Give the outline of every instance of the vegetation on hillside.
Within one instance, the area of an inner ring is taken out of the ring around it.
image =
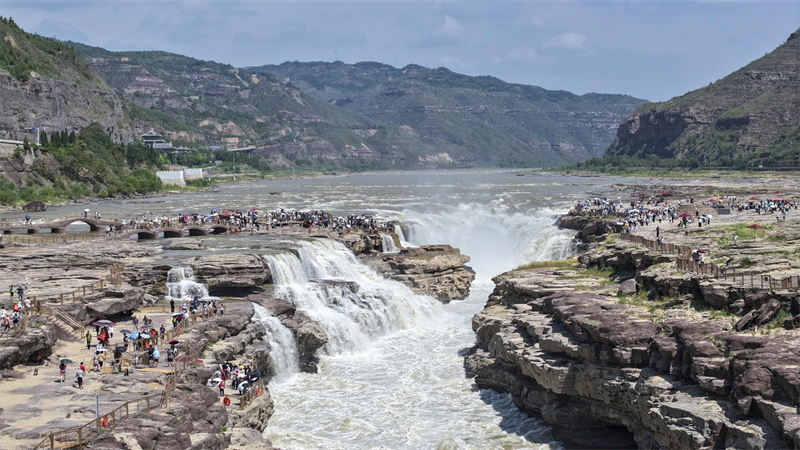
[[[94,71],[84,60],[81,54],[69,45],[57,40],[26,32],[17,25],[12,18],[6,18],[0,15],[0,67],[6,70],[20,82],[26,82],[34,72],[49,76],[61,77],[66,67],[78,74],[78,78],[82,78],[86,81],[99,81]]]
[[[35,155],[29,169],[35,174],[24,186],[18,186],[5,179],[0,180],[0,203],[10,205],[36,200],[50,202],[94,196],[104,197],[125,196],[148,193],[161,190],[164,186],[152,170],[164,162],[157,152],[139,143],[119,144],[112,141],[101,126],[93,124],[77,133],[64,131],[60,132],[42,133],[42,147],[35,149],[27,143],[14,156],[18,164],[24,164],[25,155]]]
[[[800,72],[800,29],[773,51],[715,82],[665,102],[645,104],[621,123],[615,140],[607,150],[604,161],[587,161],[590,166],[608,166],[612,160],[607,157],[625,156],[648,162],[654,154],[663,160],[678,159],[680,166],[729,167],[739,168],[764,166],[779,169],[800,169],[800,84],[797,77]],[[663,161],[658,162],[663,167],[670,167]]]

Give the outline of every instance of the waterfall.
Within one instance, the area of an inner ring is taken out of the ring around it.
[[[264,328],[265,333],[265,337],[270,347],[270,356],[274,362],[275,378],[280,379],[300,371],[298,355],[298,351],[295,339],[291,331],[281,323],[279,319],[271,315],[267,309],[260,305],[253,303],[255,313],[252,319],[253,322],[261,323]]]
[[[526,211],[510,212],[501,205],[460,204],[433,214],[423,214],[406,210],[396,219],[407,225],[407,238],[413,243],[419,245],[439,243],[448,243],[472,258],[470,265],[484,279],[531,261],[563,259],[575,254],[572,242],[573,230],[560,230],[553,225],[557,216],[564,212],[553,208],[533,208]]]
[[[382,253],[399,253],[399,249],[396,245],[391,235],[386,233],[380,233],[382,240]]]
[[[187,266],[172,267],[167,273],[166,288],[166,295],[177,300],[183,299],[185,297],[191,299],[198,298],[209,298],[208,290],[206,285],[196,282],[194,276],[192,268]]]
[[[404,226],[400,224],[396,224],[395,228],[395,232],[402,247],[407,248],[415,247],[417,246],[413,244],[407,240],[404,234],[403,227]]]
[[[304,311],[324,328],[330,339],[322,350],[329,354],[349,353],[366,349],[370,341],[389,333],[433,320],[440,313],[441,305],[435,299],[413,293],[408,287],[398,282],[386,279],[361,262],[343,244],[330,240],[324,240],[300,241],[294,243],[298,256],[293,252],[264,255],[273,275],[275,297],[292,302],[298,310]]]

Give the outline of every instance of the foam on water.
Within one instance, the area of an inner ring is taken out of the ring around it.
[[[278,381],[284,380],[299,372],[300,368],[297,345],[294,337],[291,331],[281,323],[279,319],[271,315],[267,309],[260,305],[253,303],[255,313],[251,321],[262,324],[265,334],[265,338],[270,348],[270,356],[273,360],[275,375],[271,381],[271,383]]]
[[[384,233],[380,233],[382,240],[382,253],[398,253],[399,249],[396,245],[391,235]]]
[[[187,298],[191,300],[196,298],[205,299],[209,298],[209,293],[206,285],[196,282],[194,276],[192,268],[187,266],[178,266],[170,269],[167,274],[166,289],[166,295],[177,300],[181,300]]]

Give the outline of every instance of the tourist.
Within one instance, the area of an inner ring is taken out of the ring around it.
[[[2,324],[4,328],[4,331],[8,331],[10,330],[11,320],[6,310],[4,309],[0,309],[0,321],[2,321]]]
[[[224,388],[225,390],[225,379],[221,379],[219,383],[219,389],[220,397],[224,397],[225,395]]]
[[[14,291],[15,293],[14,285],[10,285],[10,290],[9,288],[10,295],[10,297],[13,301]]]
[[[85,372],[79,367],[76,371],[76,377],[78,386],[82,391],[84,380]],[[83,367],[83,363],[81,363],[81,367]]]
[[[18,287],[16,291],[17,291],[18,296],[19,300],[22,300],[24,292],[24,288],[21,286],[19,287]]]
[[[106,352],[98,352],[97,357],[99,369],[102,370],[106,358],[105,353]]]
[[[159,330],[161,335],[164,335],[166,331],[166,328],[164,324],[162,324],[160,328],[160,330]]]
[[[86,333],[85,338],[87,346],[87,350],[90,350],[91,348],[91,343],[92,339],[90,331],[87,330]]]
[[[62,360],[59,366],[60,376],[60,382],[63,383],[66,381],[66,370],[67,366],[65,362],[63,361]]]
[[[733,241],[734,245],[737,245],[738,243],[739,237],[738,239],[738,234],[734,234]]]
[[[171,313],[174,313],[175,309],[175,302],[173,298],[170,298],[170,305]]]
[[[157,347],[154,347],[153,354],[154,365],[157,367],[159,363],[160,356],[160,352]]]
[[[133,316],[133,321],[134,329],[135,331],[139,331],[139,319],[135,316]]]
[[[96,372],[100,372],[100,365],[99,358],[100,352],[95,352],[94,356],[93,357],[93,370]]]

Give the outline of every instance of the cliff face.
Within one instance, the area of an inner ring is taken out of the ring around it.
[[[27,33],[7,18],[0,21],[0,97],[3,106],[0,110],[0,138],[22,140],[25,136],[34,142],[36,135],[30,128],[35,127],[51,132],[66,129],[81,129],[93,122],[99,122],[113,138],[130,138],[133,133],[124,121],[121,102],[114,93],[72,48],[58,41]]]
[[[554,436],[570,448],[644,448],[698,449],[707,448],[798,448],[800,444],[800,417],[796,412],[800,382],[796,368],[800,362],[796,335],[758,336],[733,331],[730,322],[699,314],[685,308],[692,296],[669,302],[623,301],[630,294],[615,296],[625,285],[608,286],[607,281],[567,269],[510,272],[495,279],[496,287],[484,310],[472,319],[479,343],[466,356],[465,367],[479,387],[512,393],[515,403],[523,410],[541,417],[554,428]],[[582,286],[575,289],[576,278]]]
[[[782,46],[737,71],[708,86],[664,102],[644,105],[621,123],[614,141],[606,151],[607,156],[623,155],[643,157],[654,155],[664,158],[692,159],[697,158],[700,163],[797,164],[797,155],[800,148],[800,129],[798,125],[800,106],[800,31],[796,31]]]
[[[579,96],[563,91],[549,91],[539,87],[507,83],[492,77],[472,77],[452,72],[444,68],[432,69],[416,65],[399,68],[375,62],[347,64],[338,61],[333,63],[314,62],[304,63],[292,62],[249,69],[265,70],[299,87],[309,95],[378,121],[400,126],[405,130],[423,137],[425,141],[435,143],[441,158],[496,164],[576,161],[599,155],[612,139],[617,123],[644,101],[629,96],[594,94]]]

